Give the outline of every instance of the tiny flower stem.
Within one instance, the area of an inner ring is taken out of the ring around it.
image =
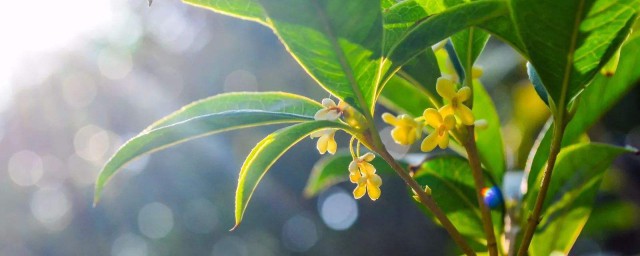
[[[455,242],[457,243],[466,255],[476,255],[472,248],[468,244],[443,211],[439,207],[433,199],[431,195],[427,194],[424,190],[404,169],[388,152],[384,146],[380,144],[377,151],[381,156],[394,170],[417,195],[421,203],[427,207],[447,231]]]
[[[467,152],[469,162],[474,180],[477,199],[481,212],[483,227],[487,240],[487,245],[490,256],[498,255],[496,238],[494,232],[490,209],[484,202],[484,199],[482,195],[482,189],[485,185],[480,161],[479,160],[477,148],[475,141],[474,130],[474,126],[467,126],[467,132],[466,141],[464,141],[464,146]]]
[[[354,154],[353,144],[356,139],[355,135],[354,137],[353,135],[349,143],[349,147],[352,158],[355,159],[356,157],[355,152]]]
[[[519,256],[527,255],[527,252],[537,226],[540,220],[542,208],[551,179],[555,163],[558,155],[561,149],[561,144],[566,123],[559,117],[554,124],[553,136],[548,161],[543,175],[541,187],[536,199],[536,202],[533,211],[527,220],[527,224],[521,245],[518,252]]]

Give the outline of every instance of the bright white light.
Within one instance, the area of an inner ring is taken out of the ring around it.
[[[42,160],[39,155],[31,151],[24,150],[13,154],[9,160],[8,167],[9,175],[12,181],[18,185],[23,186],[31,186],[36,184],[40,180],[43,175],[43,164]]]
[[[63,191],[59,187],[55,186],[56,187],[45,187],[40,189],[34,193],[30,205],[32,214],[39,222],[52,231],[58,231],[64,229],[68,224],[70,220],[69,216],[72,203]]]
[[[0,31],[2,31],[2,46],[0,52],[0,88],[9,86],[13,74],[20,66],[22,61],[26,58],[40,59],[43,54],[62,48],[68,47],[76,40],[82,36],[106,27],[112,22],[113,16],[112,0],[57,0],[55,1],[0,1]],[[0,106],[2,101],[7,99],[0,99]]]

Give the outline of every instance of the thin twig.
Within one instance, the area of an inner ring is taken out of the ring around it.
[[[466,255],[477,255],[465,240],[446,215],[433,199],[431,195],[427,194],[424,190],[397,162],[386,150],[383,145],[383,147],[377,151],[381,156],[394,170],[417,195],[421,203],[427,207],[447,231],[452,238],[460,247]]]
[[[560,151],[564,130],[566,126],[565,122],[562,120],[556,120],[554,124],[554,128],[551,147],[547,164],[543,176],[541,187],[536,199],[536,202],[532,214],[528,217],[527,224],[521,245],[518,252],[518,256],[523,256],[527,254],[528,249],[537,226],[540,221],[542,208],[544,203],[557,157]]]

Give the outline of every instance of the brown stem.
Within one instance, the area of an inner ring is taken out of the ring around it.
[[[468,244],[449,219],[433,199],[431,195],[427,194],[421,186],[405,171],[403,167],[398,164],[392,156],[386,150],[383,145],[382,148],[378,148],[378,152],[381,156],[396,172],[405,182],[408,186],[412,188],[418,196],[419,199],[422,204],[429,209],[447,231],[452,238],[464,252],[467,255],[477,255]]]
[[[497,244],[494,232],[490,209],[484,202],[484,199],[481,192],[485,185],[476,145],[473,126],[468,126],[466,140],[464,144],[468,156],[468,160],[471,168],[474,180],[477,199],[481,212],[483,227],[487,240],[487,246],[490,256],[498,256]]]
[[[554,129],[551,147],[547,164],[543,176],[541,187],[536,199],[536,202],[532,214],[528,217],[526,229],[518,254],[520,256],[526,255],[533,236],[541,217],[541,212],[551,179],[557,156],[561,148],[561,144],[565,126],[565,123],[561,120],[555,120]]]

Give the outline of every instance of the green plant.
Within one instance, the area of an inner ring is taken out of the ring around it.
[[[487,251],[489,255],[516,254],[548,255],[553,252],[568,253],[589,216],[595,195],[605,171],[616,157],[633,149],[581,141],[580,136],[640,79],[640,71],[634,65],[639,61],[640,36],[630,33],[640,7],[640,0],[483,0],[475,1],[409,0],[398,2],[391,0],[237,0],[185,0],[189,4],[260,23],[273,30],[291,54],[316,81],[340,102],[325,98],[321,103],[301,96],[280,92],[222,94],[195,102],[158,121],[127,142],[106,164],[96,182],[95,203],[108,180],[126,163],[137,157],[188,140],[228,130],[272,124],[290,124],[261,140],[247,157],[241,169],[236,195],[236,227],[240,223],[255,188],[274,162],[293,145],[308,136],[317,139],[319,153],[336,153],[337,144],[332,136],[339,130],[351,135],[350,154],[336,154],[325,159],[313,170],[305,194],[312,195],[338,182],[349,180],[355,184],[354,195],[357,199],[367,194],[373,201],[380,197],[382,182],[375,169],[391,169],[409,186],[411,195],[429,211],[428,215],[444,227],[466,255]],[[503,204],[500,193],[506,166],[499,120],[492,100],[478,79],[483,72],[473,65],[490,36],[495,36],[511,46],[527,59],[530,79],[552,114],[548,129],[543,131],[526,167],[528,188],[521,201]],[[374,112],[377,102],[397,111],[400,115],[382,114],[383,120],[394,127],[391,134],[396,143],[410,145],[421,140],[423,133],[430,134],[421,142],[421,150],[427,152],[437,147],[451,149],[457,154],[431,158],[412,168],[386,151],[374,119]],[[503,216],[524,229],[520,235],[504,229]]]

